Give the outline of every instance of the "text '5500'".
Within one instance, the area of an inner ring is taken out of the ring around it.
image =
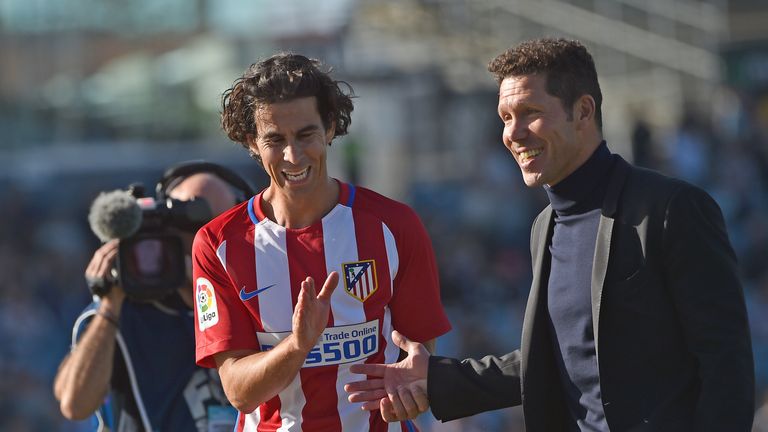
[[[326,328],[305,360],[303,367],[313,367],[335,365],[354,362],[365,359],[379,351],[379,320],[372,320],[364,323]],[[292,332],[257,332],[261,351],[266,351],[271,349]]]

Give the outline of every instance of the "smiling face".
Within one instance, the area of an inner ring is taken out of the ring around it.
[[[504,123],[503,143],[514,156],[521,170],[524,181],[528,187],[547,185],[553,186],[568,176],[586,161],[594,151],[599,143],[586,140],[583,131],[590,123],[594,124],[593,117],[589,115],[590,103],[595,104],[590,96],[583,96],[566,112],[560,99],[547,93],[546,88],[546,77],[542,75],[525,75],[507,77],[500,83],[498,113]]]
[[[287,202],[315,196],[324,196],[325,189],[329,183],[326,162],[327,148],[334,135],[333,127],[326,130],[318,111],[316,97],[306,97],[265,105],[255,110],[255,119],[257,135],[250,140],[250,150],[260,156],[263,166],[270,178],[270,193],[277,198]]]

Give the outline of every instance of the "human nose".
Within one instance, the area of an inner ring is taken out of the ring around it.
[[[527,136],[527,129],[526,125],[522,122],[513,119],[506,122],[503,133],[503,141],[506,147],[510,149],[514,146],[514,143],[519,141],[523,139]]]
[[[283,150],[283,159],[287,162],[294,164],[298,164],[302,157],[303,152],[300,144],[295,141],[287,143]]]

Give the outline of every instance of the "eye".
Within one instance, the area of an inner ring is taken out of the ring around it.
[[[271,137],[273,138],[264,139],[262,143],[264,147],[269,148],[273,147],[278,146],[283,142],[282,138],[278,137]]]
[[[522,114],[527,116],[534,115],[540,113],[540,109],[539,111],[538,109],[529,107],[522,110]]]

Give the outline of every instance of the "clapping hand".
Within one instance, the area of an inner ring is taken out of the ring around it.
[[[319,294],[316,292],[314,279],[308,276],[301,284],[301,289],[292,319],[292,326],[293,332],[301,348],[308,352],[312,349],[328,323],[331,296],[337,285],[339,280],[338,272],[333,271],[329,274]]]

